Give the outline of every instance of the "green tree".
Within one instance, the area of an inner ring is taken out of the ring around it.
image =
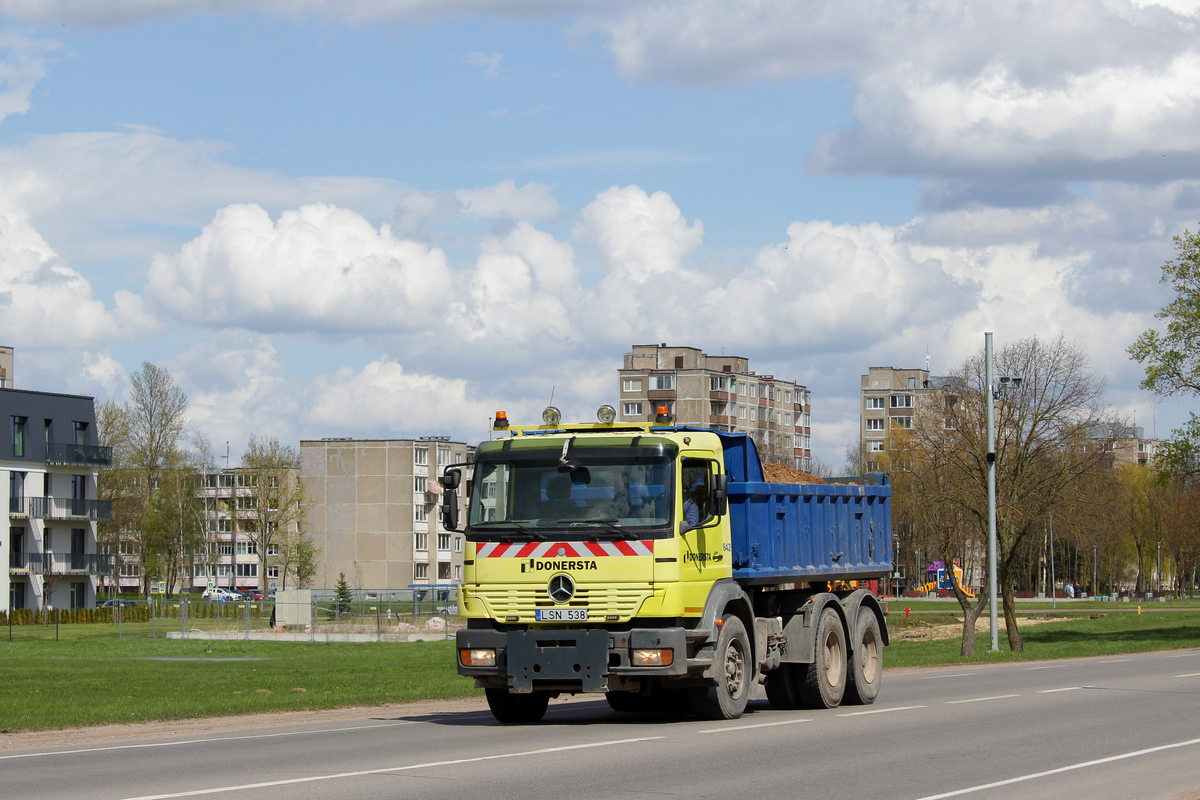
[[[352,593],[344,572],[341,572],[334,588],[335,596],[334,611],[335,615],[341,615],[350,613],[353,598]]]
[[[1194,234],[1186,229],[1182,235],[1174,237],[1176,256],[1163,264],[1160,282],[1170,284],[1176,297],[1154,316],[1165,325],[1165,330],[1151,329],[1144,331],[1128,349],[1129,356],[1145,367],[1145,377],[1140,386],[1161,396],[1200,395],[1200,232]],[[1194,477],[1200,475],[1200,419],[1193,413],[1185,425],[1173,432],[1171,438],[1158,450],[1156,465],[1160,472]]]
[[[276,551],[280,554],[271,558],[282,558],[286,546],[301,546],[289,541],[289,534],[298,531],[300,521],[306,510],[305,498],[299,478],[299,456],[295,448],[281,444],[277,438],[251,436],[242,457],[242,469],[238,473],[243,487],[237,492],[239,504],[243,506],[238,513],[245,531],[254,543],[259,560],[260,587],[266,589],[264,584],[268,555]]]

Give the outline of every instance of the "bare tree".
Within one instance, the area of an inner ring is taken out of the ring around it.
[[[1039,546],[1046,516],[1084,500],[1076,485],[1086,476],[1105,469],[1117,425],[1103,404],[1104,382],[1088,370],[1087,356],[1073,343],[1061,338],[1047,343],[1033,336],[1003,348],[995,359],[998,374],[1022,377],[1019,387],[998,398],[996,414],[997,547],[998,572],[1009,645],[1014,652],[1024,650],[1015,615],[1014,584],[1033,546]],[[985,393],[994,389],[986,385],[983,353],[979,353],[952,372],[940,393],[943,401],[919,422],[913,436],[921,451],[923,467],[938,477],[924,482],[937,488],[929,496],[941,519],[953,519],[956,525],[971,525],[977,542],[987,534],[986,480],[987,468]],[[946,544],[967,540],[966,531],[947,532]],[[966,613],[970,606],[956,586],[956,594]],[[973,631],[964,626],[964,649]],[[977,616],[982,607],[982,596],[973,606]]]
[[[258,438],[252,434],[243,455],[240,476],[247,491],[238,494],[238,503],[245,506],[238,514],[246,531],[254,543],[259,559],[260,586],[265,587],[260,581],[265,578],[268,555],[277,552],[282,555],[285,546],[302,547],[301,543],[288,541],[288,534],[299,531],[299,523],[306,509],[304,494],[299,479],[299,455],[294,448],[282,444],[274,437]]]

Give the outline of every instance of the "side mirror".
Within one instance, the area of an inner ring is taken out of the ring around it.
[[[457,489],[461,482],[461,469],[447,469],[441,478],[441,482],[444,489],[441,514],[443,527],[450,531],[456,531],[458,527],[459,515]]]
[[[714,487],[711,496],[711,511],[716,516],[722,516],[727,513],[728,501],[728,476],[724,473],[714,475]]]

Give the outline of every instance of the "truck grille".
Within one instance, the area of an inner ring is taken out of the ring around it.
[[[579,588],[570,602],[564,605],[556,605],[550,598],[544,586],[533,587],[489,588],[474,595],[486,603],[493,618],[501,620],[514,616],[519,617],[521,622],[533,621],[536,608],[587,608],[589,619],[604,621],[605,617],[614,616],[626,621],[635,614],[644,600],[652,595],[652,591],[646,588]]]

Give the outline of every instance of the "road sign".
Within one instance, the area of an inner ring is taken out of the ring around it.
[[[162,595],[166,594],[166,581],[158,581],[156,589],[156,593]]]

